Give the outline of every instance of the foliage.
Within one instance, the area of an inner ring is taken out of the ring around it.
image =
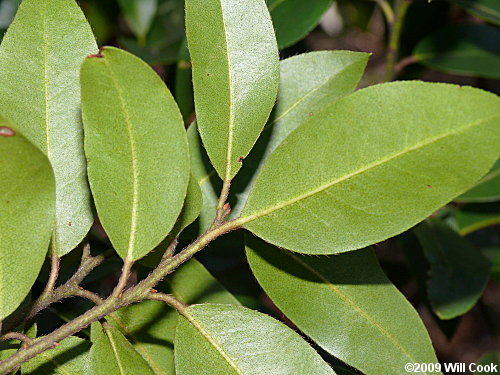
[[[91,27],[74,0],[23,0],[0,46],[0,284],[0,373],[45,374],[355,374],[380,375],[404,373],[406,363],[437,363],[439,359],[419,314],[383,271],[374,247],[397,236],[425,299],[441,325],[467,313],[478,302],[490,278],[498,278],[498,253],[494,244],[480,245],[463,237],[498,222],[498,162],[500,138],[500,98],[479,88],[418,81],[387,82],[356,90],[370,57],[368,53],[345,51],[306,52],[289,58],[283,50],[306,36],[331,5],[332,1],[196,0],[180,0],[121,0],[114,4],[121,11],[131,34],[116,37],[130,52],[109,45],[98,50]],[[487,24],[451,26],[422,38],[409,58],[446,71],[497,78],[497,27]],[[393,77],[403,23],[410,1],[396,2],[395,10],[383,1],[379,3],[391,26],[385,77]],[[112,24],[102,4],[89,2],[82,5],[92,23],[102,19],[98,40],[106,39]],[[495,25],[497,5],[484,1],[480,8],[466,1],[456,1]],[[175,64],[175,96],[159,74],[166,73],[158,63]],[[6,27],[12,19],[15,1],[0,2],[0,27]],[[231,268],[234,274],[217,272]]]

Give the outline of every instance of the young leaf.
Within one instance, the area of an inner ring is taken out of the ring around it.
[[[427,287],[429,300],[435,312],[440,319],[451,319],[464,314],[474,306],[481,295],[490,276],[491,270],[491,265],[478,249],[476,249],[445,224],[436,220],[425,222],[416,227],[415,231],[420,241],[431,268]]]
[[[256,178],[260,170],[269,156],[290,133],[329,104],[351,93],[358,86],[370,54],[347,51],[322,51],[307,53],[292,57],[282,61],[280,67],[280,83],[277,102],[270,120],[249,156],[244,160],[241,172],[235,179],[232,185],[232,191],[237,197],[237,203],[232,205],[232,217],[238,217],[242,210]]]
[[[91,345],[89,341],[74,336],[70,336],[62,341],[54,348],[41,354],[22,365],[22,373],[26,375],[44,375],[48,374],[57,375],[80,374],[84,374],[88,360],[88,354]]]
[[[491,202],[495,201],[500,200],[500,158],[490,171],[484,178],[480,180],[476,186],[469,190],[465,193],[456,198],[455,201],[468,203],[471,202]]]
[[[50,1],[24,0],[20,6],[15,19],[4,38],[0,50],[0,112],[7,118],[13,121],[21,132],[35,145],[47,155],[53,167],[56,181],[56,225],[53,245],[59,255],[63,255],[75,248],[87,233],[93,221],[90,192],[87,183],[80,109],[80,95],[79,72],[84,57],[90,53],[94,53],[97,49],[92,32],[81,11],[74,0],[54,0]]]
[[[500,79],[500,30],[492,26],[485,24],[472,24],[468,25],[454,25],[445,27],[434,32],[419,42],[413,53],[414,57],[421,63],[432,68],[455,74],[478,76],[487,78]]]
[[[241,375],[286,374],[293,375],[297,374],[334,375],[333,371],[311,347],[294,331],[270,317],[252,310],[242,307],[230,305],[207,305],[193,305],[187,308],[179,318],[175,339],[175,366],[177,375],[207,374],[220,375],[232,374]]]
[[[85,133],[85,149],[88,161],[89,180],[101,222],[115,248],[121,257],[136,260],[144,256],[164,239],[174,225],[183,205],[190,173],[187,141],[180,113],[170,93],[163,82],[149,66],[129,53],[115,48],[106,47],[97,55],[88,57],[83,64],[81,73],[82,87],[82,103]]]
[[[383,273],[372,250],[365,249],[329,257],[313,257],[296,254],[273,246],[248,235],[246,239],[248,260],[255,276],[265,291],[282,312],[307,335],[329,353],[364,373],[373,375],[402,374],[406,363],[433,363],[437,361],[428,334],[417,313],[403,296],[391,283]]]
[[[135,349],[149,365],[156,375],[169,375],[174,373],[174,358],[173,343],[178,314],[164,303],[156,301],[145,301],[121,309],[107,317],[108,322],[118,329],[128,338]],[[222,287],[212,275],[195,259],[191,259],[157,287],[159,291],[174,294],[178,299],[187,304],[211,302],[212,303],[239,304],[235,297]]]
[[[272,23],[264,0],[186,0],[186,31],[193,69],[193,78],[197,119],[202,139],[212,162],[220,177],[227,180],[233,179],[241,166],[238,158],[247,156],[258,137],[266,121],[275,102],[279,79],[279,63],[278,52]]]
[[[146,36],[150,28],[157,11],[158,3],[157,5],[158,0],[117,0],[120,6],[130,27],[134,33],[138,37],[139,41],[145,41]]]
[[[338,101],[295,130],[271,155],[257,178],[239,222],[255,234],[267,241],[290,250],[314,254],[329,254],[358,249],[381,241],[405,231],[472,186],[489,170],[498,157],[500,111],[500,100],[497,96],[474,88],[419,82],[399,82],[368,87]],[[275,182],[278,174],[281,181]]]
[[[55,184],[52,169],[48,160],[42,153],[19,133],[12,129],[9,123],[0,118],[0,188],[2,192],[0,199],[0,322],[20,305],[29,292],[39,273],[45,258],[54,226],[55,208]]]
[[[276,32],[276,38],[280,49],[287,47],[302,39],[320,22],[321,18],[331,5],[333,0],[312,0],[308,1],[298,0],[267,0],[268,7],[271,15]]]
[[[91,328],[91,340],[93,344],[90,351],[89,366],[88,375],[109,375],[113,374],[128,375],[156,375],[146,362],[135,350],[119,330],[106,323],[94,323]]]

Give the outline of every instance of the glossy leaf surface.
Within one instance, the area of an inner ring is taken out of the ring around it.
[[[187,141],[180,112],[170,93],[163,82],[149,66],[129,53],[115,48],[107,47],[97,56],[87,58],[82,67],[82,91],[85,134],[85,149],[88,161],[89,180],[101,222],[116,250],[122,258],[139,259],[155,247],[172,229],[183,205],[189,178],[189,159]]]
[[[455,201],[468,203],[471,202],[491,202],[495,201],[500,200],[500,160],[497,160],[496,164],[492,168],[489,173],[480,180],[477,185],[457,198],[456,197]]]
[[[110,323],[121,331],[130,341],[141,357],[147,362],[156,375],[170,375],[174,373],[174,353],[173,346],[178,314],[164,303],[156,301],[145,301],[121,309],[107,318]],[[174,294],[178,299],[187,304],[200,303],[212,303],[239,304],[237,300],[219,284],[215,278],[195,259],[191,259],[157,287],[159,291]]]
[[[55,212],[55,184],[51,166],[44,154],[19,133],[12,130],[9,123],[0,118],[0,189],[2,193],[0,197],[0,321],[11,313],[18,307],[28,294],[39,273],[45,258],[54,226]]]
[[[372,250],[366,249],[328,257],[313,257],[296,254],[270,245],[254,237],[246,236],[247,255],[252,271],[265,291],[282,312],[307,335],[328,352],[348,364],[367,374],[377,375],[398,374],[404,373],[404,365],[409,362],[435,362],[436,358],[429,338],[425,328],[416,312],[404,297],[390,282],[382,271]]]
[[[85,56],[97,50],[92,32],[81,11],[74,0],[54,0],[50,1],[24,0],[20,6],[15,19],[4,38],[0,48],[0,112],[15,123],[18,128],[27,138],[47,155],[53,167],[56,181],[56,222],[54,246],[58,254],[62,256],[75,248],[87,233],[93,221],[90,193],[86,176],[86,164],[83,149],[83,136],[81,120],[81,114],[79,73],[81,64]]]
[[[266,315],[239,306],[207,304],[205,305],[193,305],[187,308],[184,316],[180,316],[176,332],[175,345],[175,363],[177,375],[208,374],[218,375],[235,374],[241,375],[286,374],[292,375],[297,374],[334,375],[333,371],[311,347],[295,332],[281,323]]]
[[[348,51],[323,51],[302,54],[283,60],[280,66],[280,83],[277,102],[270,119],[264,130],[248,158],[243,161],[243,168],[232,184],[232,191],[237,197],[237,203],[232,205],[232,216],[237,217],[241,212],[257,176],[260,170],[269,156],[284,139],[294,130],[328,105],[353,91],[361,78],[369,56],[368,54]]]
[[[70,336],[59,343],[60,345],[39,355],[26,363],[22,365],[22,373],[28,375],[45,375],[49,374],[56,375],[84,374],[88,360],[88,353],[91,345],[89,341],[74,336]]]
[[[384,240],[408,229],[474,185],[491,167],[498,157],[500,113],[500,99],[492,94],[473,88],[418,82],[401,82],[374,86],[361,90],[336,102],[294,131],[271,155],[257,178],[239,222],[259,237],[278,246],[303,253],[328,254],[358,249]]]
[[[436,220],[425,222],[416,227],[416,233],[423,248],[430,265],[429,281],[427,285],[429,300],[437,316],[442,319],[451,319],[464,314],[476,304],[489,278],[492,266],[479,250],[475,248],[451,229],[445,224]]]
[[[189,49],[192,63],[196,113],[200,134],[211,161],[221,178],[233,179],[241,166],[238,158],[247,156],[263,128],[268,118],[275,101],[279,80],[279,65],[278,52],[272,23],[264,0],[186,0],[186,26]]]
[[[140,40],[144,41],[147,34],[150,28],[157,10],[158,0],[117,0],[127,20],[130,27]]]
[[[271,15],[276,32],[276,36],[280,49],[287,47],[293,44],[306,36],[314,27],[318,25],[323,15],[332,4],[332,0],[312,0],[308,1],[298,0],[267,0],[268,7]]]
[[[156,375],[144,359],[138,354],[130,343],[119,330],[106,323],[94,323],[91,328],[91,337],[92,345],[89,357],[89,375],[108,375],[112,374],[129,375]]]
[[[478,76],[488,78],[500,79],[500,29],[484,24],[472,24],[470,25],[458,25],[448,26],[436,31],[422,40],[417,46],[413,54],[418,61],[425,65],[436,69],[455,74]]]

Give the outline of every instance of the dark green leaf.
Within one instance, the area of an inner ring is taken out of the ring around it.
[[[231,180],[241,167],[240,158],[247,156],[263,128],[275,103],[279,80],[279,60],[273,26],[264,0],[241,1],[225,0],[186,0],[186,29],[193,70],[193,79],[197,119],[201,137],[213,164],[221,178]]]
[[[89,357],[89,369],[88,373],[92,375],[110,375],[114,374],[127,375],[156,375],[148,364],[139,354],[118,329],[111,326],[107,323],[94,323],[91,328],[91,336],[92,346]]]
[[[373,375],[402,374],[406,363],[436,363],[436,358],[428,334],[417,313],[408,302],[390,282],[382,271],[372,250],[365,249],[329,257],[313,257],[301,255],[277,248],[251,236],[247,236],[247,256],[253,272],[264,290],[283,313],[306,334],[329,353],[365,373]]]
[[[14,18],[16,12],[21,1],[22,0],[4,0],[0,2],[0,29],[7,29],[10,24]]]
[[[476,231],[493,225],[500,224],[500,203],[490,203],[488,204],[467,204],[457,209],[454,213],[454,217],[456,225],[456,228],[460,234],[464,236]]]
[[[489,278],[492,266],[479,250],[475,248],[446,225],[439,221],[435,220],[431,222],[425,222],[416,227],[415,231],[422,245],[425,254],[430,264],[429,280],[427,284],[429,300],[437,316],[442,319],[450,319],[464,314],[473,307],[481,295]]]
[[[39,273],[45,258],[54,226],[55,210],[55,186],[53,173],[48,158],[19,133],[15,132],[9,123],[0,118],[0,188],[2,192],[0,199],[0,321],[14,311],[22,302],[28,294]]]
[[[276,36],[280,49],[287,47],[293,44],[306,36],[313,28],[317,26],[324,14],[332,4],[332,0],[311,0],[307,1],[299,0],[267,0],[268,7],[271,15],[276,32]]]
[[[500,2],[497,0],[451,0],[451,1],[460,5],[472,14],[477,16],[485,20],[493,23],[500,26]]]
[[[177,375],[205,374],[222,375],[230,374],[245,375],[280,374],[295,375],[313,374],[318,375],[334,375],[333,371],[309,345],[294,331],[268,316],[246,308],[232,305],[223,305],[208,304],[204,305],[193,305],[187,308],[180,317],[176,332],[175,343],[175,365]]]
[[[458,25],[448,26],[436,31],[425,38],[419,43],[413,53],[414,57],[423,64],[436,69],[455,74],[476,76],[488,78],[500,79],[500,29],[484,24],[473,24],[471,25]]]
[[[455,201],[462,202],[490,202],[500,200],[500,159],[496,163],[490,171],[484,178],[479,181],[477,185],[465,193],[455,199]]]
[[[88,360],[88,353],[91,345],[89,341],[77,337],[71,336],[60,342],[58,346],[39,355],[21,366],[23,375],[48,375],[46,374],[57,375],[84,374]],[[111,373],[106,374],[110,375]]]
[[[53,0],[49,1],[23,0],[15,19],[4,38],[0,50],[0,113],[15,123],[18,128],[30,141],[47,155],[53,167],[56,181],[56,225],[53,245],[59,255],[63,255],[75,248],[87,233],[93,221],[90,193],[87,182],[80,108],[80,90],[79,77],[80,67],[84,57],[97,49],[92,32],[81,11],[74,0]]]
[[[192,79],[192,70],[188,47],[187,46],[187,39],[182,44],[179,53],[179,58],[177,62],[175,81],[175,97],[181,112],[185,121],[194,113],[194,97]]]
[[[337,101],[295,130],[271,155],[257,178],[238,223],[265,240],[281,247],[305,253],[318,254],[331,254],[357,249],[387,239],[408,229],[475,184],[491,167],[498,157],[500,113],[500,100],[497,96],[474,88],[418,82],[399,82],[369,87]]]
[[[149,66],[129,53],[108,46],[98,55],[86,59],[82,67],[82,92],[85,133],[85,149],[88,161],[88,170],[90,183],[101,222],[115,248],[121,257],[133,260],[141,258],[154,248],[172,229],[183,205],[189,178],[188,146],[181,115],[173,98],[163,82]]]

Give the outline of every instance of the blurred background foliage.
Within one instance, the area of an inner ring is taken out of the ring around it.
[[[342,0],[267,0],[283,58],[309,51],[343,49],[372,53],[361,87],[394,79],[403,80],[414,79],[474,86],[500,94],[500,0]],[[389,277],[418,310],[428,329],[440,360],[444,362],[498,362],[500,335],[500,161],[476,187],[433,215],[432,219],[401,235],[377,245],[376,250],[382,265]],[[80,4],[91,24],[99,45],[115,45],[130,51],[150,63],[174,93],[187,125],[195,118],[189,57],[184,30],[184,0],[80,0]],[[197,258],[244,304],[286,320],[258,286],[248,267],[244,256],[242,233],[233,233],[219,240]],[[39,321],[39,333],[48,332],[88,308],[88,303],[64,302],[43,313]],[[122,263],[117,259],[112,259],[92,273],[86,281],[87,287],[105,294],[106,285],[112,286]],[[13,18],[21,0],[0,0],[0,39]],[[92,249],[105,250],[110,245],[100,225],[96,223],[91,233]],[[77,266],[80,254],[73,252],[63,258],[63,269],[69,276]],[[182,234],[187,242],[197,234],[197,222]],[[329,358],[339,372],[353,374],[357,372]],[[42,272],[39,279],[41,288],[47,273]],[[216,190],[221,182],[215,179],[213,183]],[[103,277],[108,283],[98,282]]]

